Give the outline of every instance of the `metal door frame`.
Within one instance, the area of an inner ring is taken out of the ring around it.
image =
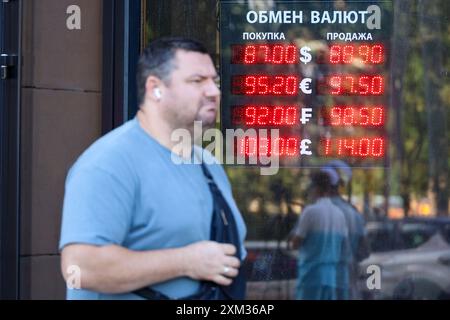
[[[20,232],[20,142],[21,66],[19,62],[21,55],[21,38],[22,0],[1,0],[0,5],[0,63],[1,67],[0,82],[0,299],[19,299],[19,266]]]
[[[141,10],[142,6],[141,1],[131,0],[108,0],[103,2],[103,68],[102,77],[103,81],[102,90],[102,133],[105,133],[120,125],[135,115],[137,108],[137,98],[136,73],[137,61],[140,55],[141,37],[141,20],[142,14]]]

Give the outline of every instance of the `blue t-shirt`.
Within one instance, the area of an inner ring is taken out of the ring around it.
[[[361,239],[365,234],[364,224],[364,220],[361,214],[358,213],[354,207],[339,196],[335,196],[331,198],[334,205],[336,205],[344,214],[346,222],[348,228],[351,252],[348,256],[349,263],[353,263],[358,251],[358,247]]]
[[[348,235],[348,231],[345,219],[342,211],[331,202],[330,198],[325,197],[320,199],[315,203],[306,207],[303,211],[297,224],[294,230],[294,234],[303,239],[299,250],[298,267],[298,288],[305,287],[315,287],[326,286],[334,288],[348,288],[348,274],[347,265],[345,262],[345,248]]]
[[[172,159],[173,155],[170,150],[160,144],[143,130],[136,117],[97,141],[84,152],[69,171],[66,182],[61,235],[59,249],[69,244],[88,244],[100,246],[114,244],[138,251],[181,247],[200,241],[209,240],[212,215],[212,197],[200,164],[176,164]],[[230,184],[222,167],[217,162],[207,167],[231,208],[235,217],[242,243],[241,251],[244,259],[246,253],[243,243],[246,233],[244,222],[233,198]],[[182,277],[153,285],[152,288],[174,298],[179,298],[195,293],[199,286],[199,282],[186,277]],[[85,290],[67,289],[67,299],[139,299],[135,294],[106,294]],[[195,153],[203,154],[206,163],[212,163],[213,155],[196,146]]]

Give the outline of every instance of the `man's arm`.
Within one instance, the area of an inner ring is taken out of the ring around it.
[[[311,221],[311,210],[308,206],[307,208],[305,208],[302,214],[299,218],[296,224],[289,234],[289,242],[292,248],[294,249],[298,249],[302,244],[308,233],[309,228]]]
[[[236,251],[235,246],[228,244],[221,244],[210,241],[204,241],[180,248],[145,251],[133,251],[117,245],[97,246],[82,244],[74,244],[68,245],[62,250],[61,259],[62,274],[66,280],[70,275],[66,272],[70,266],[75,265],[81,269],[81,288],[104,293],[124,293],[133,291],[149,285],[180,277],[189,277],[193,279],[212,281],[221,285],[228,285],[232,282],[231,278],[237,275],[240,262],[234,255]],[[230,268],[225,277],[224,272],[225,266]]]

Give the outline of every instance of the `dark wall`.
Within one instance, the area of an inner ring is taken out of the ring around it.
[[[65,285],[62,278],[59,265],[58,245],[65,177],[69,168],[84,149],[101,135],[102,42],[102,0],[28,0],[23,2],[23,65],[21,135],[21,211],[20,286],[22,299],[65,299]],[[65,12],[70,5],[78,5],[81,10],[81,29],[69,30],[65,24],[70,15]]]

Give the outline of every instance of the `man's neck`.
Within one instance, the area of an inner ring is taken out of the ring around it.
[[[139,109],[137,115],[137,119],[139,124],[144,131],[159,143],[171,151],[177,153],[181,157],[183,157],[183,153],[179,150],[174,150],[174,147],[180,145],[180,141],[173,141],[171,137],[175,129],[173,128],[166,122],[158,118],[158,116],[150,113],[148,110]],[[183,146],[184,155],[191,154],[192,150],[192,142]]]

